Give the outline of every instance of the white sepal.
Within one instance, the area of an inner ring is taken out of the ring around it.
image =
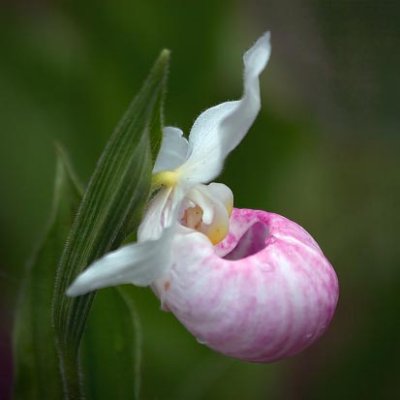
[[[147,286],[163,276],[171,265],[171,246],[173,238],[175,234],[175,226],[163,230],[160,238],[156,240],[150,240],[139,243],[130,244],[110,253],[99,259],[89,266],[84,272],[80,274],[67,291],[67,296],[75,296],[82,295],[94,290],[106,287],[122,284],[134,284],[138,286]]]
[[[240,100],[223,103],[205,111],[196,119],[189,136],[189,158],[180,168],[187,181],[198,183],[206,183],[218,176],[222,169],[225,158],[241,141],[253,123],[260,109],[260,98],[259,75],[267,64],[270,54],[270,35],[268,31],[261,37],[257,41],[244,55],[244,94]]]
[[[161,171],[168,170],[173,170],[180,166],[186,160],[188,151],[188,143],[187,139],[183,136],[183,132],[179,128],[173,127],[164,127],[163,132],[163,136],[161,146],[153,169],[153,173],[157,173]]]

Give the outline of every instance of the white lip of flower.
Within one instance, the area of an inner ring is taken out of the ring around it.
[[[240,100],[226,102],[208,109],[197,118],[187,140],[180,129],[173,127],[164,127],[162,144],[153,171],[153,185],[161,188],[151,201],[138,231],[138,242],[127,245],[106,255],[89,266],[83,273],[79,275],[67,291],[68,296],[77,296],[99,288],[126,283],[130,283],[140,286],[146,286],[151,284],[162,276],[172,263],[171,244],[176,237],[194,229],[205,234],[214,245],[219,242],[228,234],[229,224],[229,217],[233,207],[233,194],[227,186],[217,183],[205,184],[216,178],[221,172],[225,158],[241,141],[253,123],[260,109],[260,99],[259,76],[267,64],[270,54],[270,35],[267,31],[244,55],[244,93]]]

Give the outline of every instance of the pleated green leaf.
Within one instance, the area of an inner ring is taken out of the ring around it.
[[[51,316],[51,306],[56,268],[55,260],[59,258],[63,250],[68,233],[82,196],[80,187],[61,148],[58,148],[53,206],[50,220],[44,237],[27,267],[16,311],[13,336],[14,357],[14,398],[24,400],[63,399],[63,391],[58,368],[58,360],[55,347]]]
[[[84,375],[85,390],[88,399],[104,400],[115,399],[139,399],[141,378],[140,374],[142,343],[141,329],[139,319],[128,287],[106,288],[97,294],[91,310],[83,337],[81,354],[82,368]]]
[[[118,247],[126,236],[136,229],[137,214],[142,208],[149,195],[151,177],[152,161],[151,142],[155,155],[161,141],[162,117],[162,101],[164,96],[169,57],[169,51],[163,51],[138,94],[132,102],[110,139],[95,169],[83,198],[76,218],[72,227],[58,267],[53,302],[53,318],[56,334],[57,347],[66,399],[77,399],[82,397],[82,387],[79,368],[79,345],[93,299],[93,293],[75,298],[70,298],[65,295],[66,290],[76,276],[92,262],[114,248]]]

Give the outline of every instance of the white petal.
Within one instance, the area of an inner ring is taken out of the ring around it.
[[[223,184],[214,182],[207,185],[207,187],[208,191],[213,198],[217,198],[225,207],[229,214],[231,214],[233,207],[233,194],[230,188]]]
[[[158,240],[132,244],[123,247],[110,253],[91,264],[85,271],[79,275],[67,291],[67,296],[76,296],[84,294],[97,289],[122,284],[134,284],[140,286],[145,286],[149,285],[156,280],[162,277],[171,265],[171,245],[175,227],[164,230],[162,235]]]
[[[137,234],[139,242],[150,240],[154,240],[160,237],[162,231],[169,221],[169,208],[170,198],[173,188],[162,188],[151,200],[145,212]]]
[[[171,187],[167,187],[161,189],[150,202],[139,227],[137,236],[139,242],[158,239],[162,233],[164,229],[173,225],[173,223],[177,221],[181,211],[180,208],[182,204],[182,200],[184,195],[182,188],[178,187],[173,188]]]
[[[156,160],[153,170],[153,173],[155,173],[166,170],[173,170],[180,166],[187,158],[188,148],[188,143],[187,139],[183,136],[183,132],[179,128],[173,127],[165,127],[163,130],[163,137],[159,153]]]
[[[260,99],[259,76],[267,64],[270,54],[270,35],[267,31],[244,55],[244,94],[240,100],[228,102],[212,107],[201,114],[194,123],[189,138],[189,157],[187,162],[181,167],[188,181],[203,183],[211,181],[221,172],[225,158],[241,141],[253,123],[260,109]]]

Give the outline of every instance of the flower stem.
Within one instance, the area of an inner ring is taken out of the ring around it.
[[[64,400],[80,400],[84,398],[83,394],[82,381],[81,377],[79,360],[78,355],[72,352],[67,349],[59,349],[59,353],[60,371],[62,379],[64,392]]]

